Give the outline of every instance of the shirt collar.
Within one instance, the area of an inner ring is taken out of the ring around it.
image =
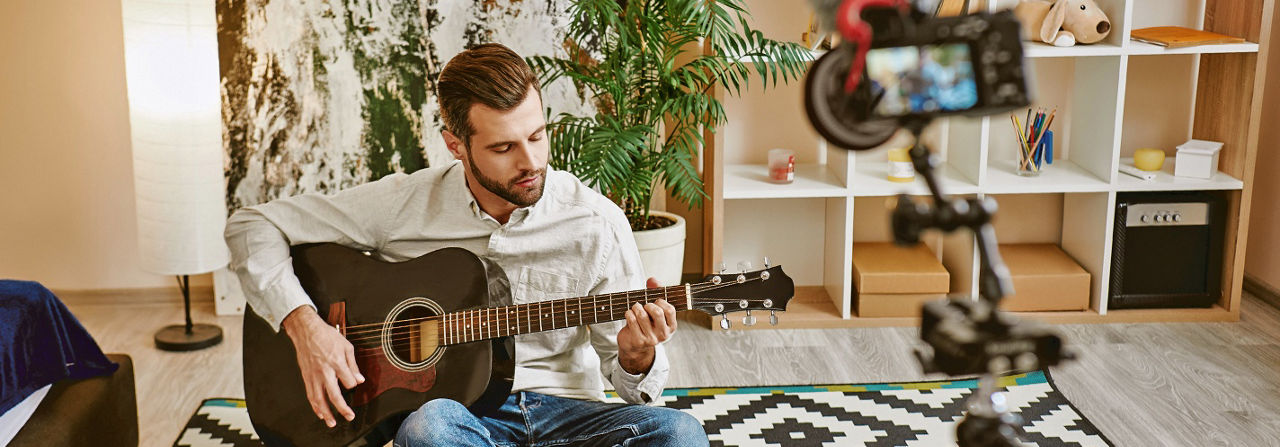
[[[499,223],[496,219],[486,213],[480,206],[466,182],[465,169],[460,160],[454,160],[449,172],[452,178],[451,185],[456,189],[462,190],[457,196],[462,197],[466,206],[475,218]],[[550,183],[553,170],[549,165],[544,176],[544,187],[542,199],[528,207],[521,207],[514,210],[508,220],[509,224],[521,222],[530,217],[539,214],[539,211],[545,208],[551,188]]]

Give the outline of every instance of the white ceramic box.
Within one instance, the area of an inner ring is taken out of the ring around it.
[[[1174,176],[1208,179],[1212,178],[1218,169],[1218,154],[1224,143],[1193,139],[1177,147],[1175,169]]]

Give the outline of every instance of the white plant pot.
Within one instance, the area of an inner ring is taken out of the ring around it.
[[[657,229],[632,232],[636,242],[644,269],[648,276],[654,278],[663,286],[679,285],[682,274],[684,253],[684,245],[686,237],[686,224],[683,218],[675,214],[659,211],[650,211],[651,215],[661,216],[674,220],[676,224],[666,227]]]

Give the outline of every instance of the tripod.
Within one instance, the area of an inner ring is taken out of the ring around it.
[[[1073,356],[1064,350],[1062,338],[1055,331],[1041,324],[1019,321],[997,310],[999,303],[1012,289],[1009,271],[1001,259],[991,220],[998,207],[991,198],[952,200],[944,195],[934,172],[940,162],[922,142],[921,133],[930,122],[929,118],[907,117],[900,124],[916,137],[910,155],[915,171],[924,179],[930,191],[930,203],[920,203],[901,193],[891,219],[896,244],[908,245],[918,244],[922,232],[933,228],[948,233],[964,227],[972,231],[980,258],[979,299],[951,299],[927,303],[922,310],[921,338],[928,346],[917,349],[916,355],[925,372],[941,372],[951,375],[980,374],[979,386],[971,397],[968,412],[957,426],[957,440],[960,447],[1000,447],[1021,445],[1017,435],[1019,418],[1009,412],[1003,395],[995,391],[995,376],[1008,372],[1047,368]]]

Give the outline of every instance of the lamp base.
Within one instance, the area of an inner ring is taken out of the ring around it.
[[[219,326],[207,324],[193,324],[191,333],[187,334],[185,325],[173,325],[167,326],[157,332],[154,338],[157,348],[168,351],[192,351],[207,348],[218,344],[222,341],[223,333]]]

